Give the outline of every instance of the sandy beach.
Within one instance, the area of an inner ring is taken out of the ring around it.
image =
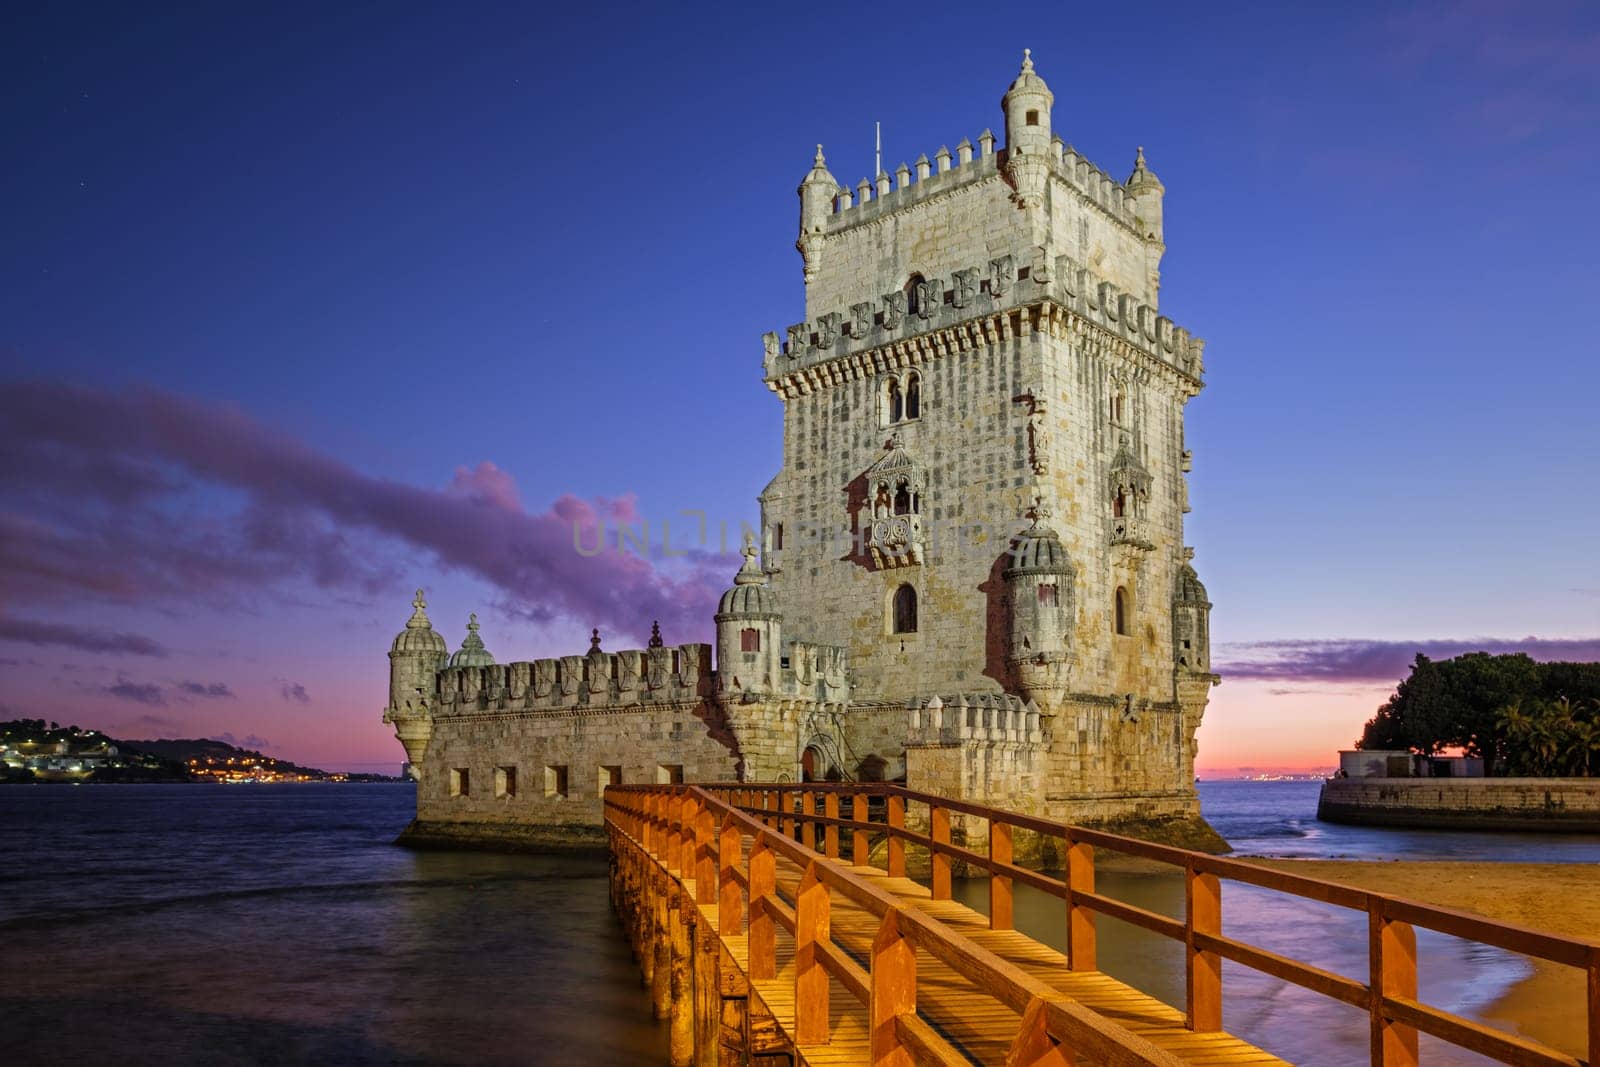
[[[1416,861],[1379,862],[1251,859],[1266,866],[1475,913],[1508,922],[1557,933],[1600,939],[1600,866],[1591,864]],[[1586,1056],[1585,976],[1575,968],[1532,959],[1533,973],[1508,991],[1484,1013],[1489,1022],[1576,1056]]]

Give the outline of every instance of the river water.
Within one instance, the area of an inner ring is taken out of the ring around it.
[[[413,811],[414,791],[406,785],[169,786],[0,788],[0,1046],[6,1063],[460,1063],[662,1063],[667,1048],[608,900],[604,857],[412,852],[391,845]],[[1315,822],[1316,783],[1202,783],[1205,814],[1244,853],[1355,858],[1469,858],[1598,862],[1600,839],[1364,830]],[[1297,1062],[1341,1065],[1367,1062],[1363,1015],[1228,965],[1226,1026]],[[1228,934],[1361,978],[1364,967],[1365,921],[1315,904],[1282,905],[1245,887],[1225,886],[1224,921]],[[1472,1012],[1525,972],[1515,957],[1426,936],[1421,939],[1423,998],[1441,1007]],[[1107,970],[1171,1002],[1183,1001],[1177,945],[1101,919],[1101,963]],[[1106,873],[1103,890],[1154,910],[1181,915],[1182,884],[1164,876]],[[1018,890],[1019,926],[1061,943],[1060,902]],[[960,888],[982,908],[982,882]]]

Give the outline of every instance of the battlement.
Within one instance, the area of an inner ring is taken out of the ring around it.
[[[902,161],[892,176],[881,172],[873,182],[863,177],[854,188],[840,186],[822,231],[828,237],[1001,174],[1008,151],[995,149],[995,136],[987,129],[978,138],[979,152],[974,156],[972,143],[963,138],[953,156],[947,146],[941,146],[931,163],[926,154],[919,156],[913,168]],[[1133,199],[1125,184],[1082,156],[1074,147],[1055,137],[1047,158],[1051,175],[1100,208],[1109,218],[1131,229],[1139,230]]]
[[[436,673],[436,697],[439,713],[447,715],[486,711],[586,709],[591,710],[646,704],[697,702],[712,693],[712,646],[701,642],[676,646],[604,652],[483,666],[446,667]]]
[[[792,698],[797,697],[825,704],[848,701],[850,697],[848,674],[848,650],[840,646],[794,641],[789,644],[789,652],[782,660],[780,687],[783,696]]]
[[[899,342],[915,342],[918,350],[941,352],[966,347],[974,324],[1002,312],[1049,301],[1130,344],[1196,382],[1202,377],[1204,341],[1066,255],[1047,257],[1041,248],[1031,263],[1017,263],[1011,254],[953,273],[948,287],[941,278],[925,279],[926,294],[916,312],[908,311],[905,293],[893,292],[787,327],[787,342],[771,331],[763,336],[765,377],[770,387],[779,392],[784,379],[811,377],[831,381],[837,364],[843,364],[848,377],[876,373],[881,365],[899,365],[900,359],[879,357]]]
[[[997,743],[1040,746],[1044,744],[1040,712],[1036,704],[1006,693],[976,693],[913,699],[908,704],[909,717],[907,745],[955,745],[967,743]]]

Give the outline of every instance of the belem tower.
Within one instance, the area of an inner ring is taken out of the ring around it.
[[[1201,391],[1203,342],[1158,312],[1164,188],[1139,151],[1127,181],[1116,181],[1054,135],[1051,92],[1028,56],[1002,99],[1004,146],[990,131],[847,187],[827,169],[821,147],[798,189],[805,320],[763,338],[763,381],[783,406],[783,466],[760,496],[760,526],[714,615],[715,642],[607,650],[596,632],[586,653],[501,664],[486,649],[475,618],[454,654],[429,620],[422,597],[390,652],[390,700],[386,712],[419,780],[412,841],[509,843],[601,839],[602,794],[607,784],[688,781],[902,780],[911,788],[1202,847],[1222,845],[1200,818],[1194,782],[1195,739],[1212,687],[1207,597],[1182,538],[1191,456],[1184,439],[1184,406]]]

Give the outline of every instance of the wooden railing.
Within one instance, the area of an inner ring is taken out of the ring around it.
[[[1600,941],[1564,937],[1457,911],[1255,865],[881,784],[613,786],[605,792],[606,819],[675,872],[693,878],[700,903],[718,902],[723,935],[748,930],[750,979],[775,976],[775,928],[780,924],[796,940],[796,1042],[802,1045],[827,1041],[829,975],[870,1008],[874,1063],[967,1062],[915,1012],[915,949],[941,960],[1023,1016],[1015,1063],[1074,1052],[1113,1064],[1177,1062],[1152,1044],[1105,1019],[849,871],[866,865],[878,839],[889,876],[905,876],[907,845],[926,850],[933,899],[950,899],[953,862],[988,873],[991,929],[1012,929],[1014,884],[1026,884],[1063,900],[1067,915],[1066,958],[1072,971],[1097,970],[1095,916],[1106,915],[1184,944],[1186,1025],[1197,1032],[1221,1030],[1224,958],[1368,1012],[1372,1063],[1389,1067],[1418,1063],[1418,1032],[1510,1064],[1600,1067]],[[1577,968],[1587,979],[1587,1061],[1418,1001],[1416,927]],[[1227,880],[1360,912],[1368,916],[1368,979],[1365,983],[1222,935],[1220,881]],[[1171,865],[1185,876],[1185,909],[1182,921],[1095,892],[1096,848]],[[828,915],[836,892],[882,920],[865,970],[828,938]],[[1013,863],[1014,833],[1020,830],[1060,841],[1066,868],[1060,878]],[[952,842],[952,813],[987,823],[987,854]],[[805,871],[792,909],[776,892],[775,857],[781,855]],[[927,833],[907,827],[907,804],[922,806]],[[841,835],[849,836],[848,865],[841,855]]]

